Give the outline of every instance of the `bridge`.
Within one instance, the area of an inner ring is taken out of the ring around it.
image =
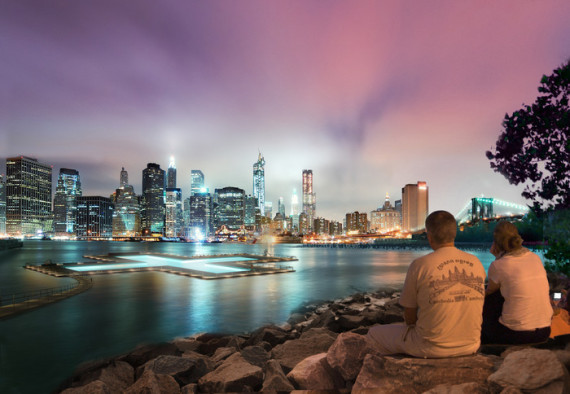
[[[459,225],[464,225],[471,226],[481,221],[487,222],[505,219],[513,220],[521,218],[529,212],[529,208],[526,206],[513,203],[494,198],[482,197],[475,197],[468,201],[464,207],[455,217]]]

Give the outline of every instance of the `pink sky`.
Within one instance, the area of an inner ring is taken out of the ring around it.
[[[481,194],[524,204],[518,188],[491,170],[484,154],[496,141],[504,114],[535,100],[540,78],[570,58],[570,2],[566,1],[387,1],[238,1],[185,2],[181,1],[104,1],[70,2],[20,1],[0,4],[0,80],[0,158],[23,154],[54,165],[54,174],[62,167],[79,169],[86,195],[108,195],[118,186],[120,169],[124,165],[137,192],[141,193],[141,170],[151,161],[167,168],[169,155],[176,156],[179,185],[188,196],[191,169],[202,169],[209,187],[238,186],[252,193],[252,166],[260,149],[266,160],[266,195],[270,202],[284,196],[288,208],[293,187],[300,191],[302,169],[313,169],[318,215],[337,220],[353,210],[368,211],[382,205],[386,191],[396,200],[404,184],[424,180],[430,186],[430,210],[446,209],[456,214],[470,198]]]

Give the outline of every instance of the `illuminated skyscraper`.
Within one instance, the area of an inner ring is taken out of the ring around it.
[[[52,170],[51,166],[40,163],[35,159],[23,156],[6,159],[6,229],[8,234],[13,236],[26,235],[34,235],[40,232],[52,232]]]
[[[182,230],[182,224],[183,220],[182,213],[182,206],[181,189],[177,188],[167,188],[166,191],[165,220],[165,233],[166,237],[179,237],[183,235]]]
[[[121,172],[121,186],[115,191],[115,209],[113,213],[112,230],[113,237],[132,237],[141,235],[141,229],[140,208],[138,196],[135,194],[133,186],[128,184],[128,174],[123,168]]]
[[[379,233],[385,233],[398,230],[400,229],[401,219],[400,212],[391,206],[390,199],[387,192],[384,205],[376,210],[371,212],[371,217],[370,230]]]
[[[61,168],[59,173],[58,182],[54,198],[54,233],[57,235],[75,235],[76,230],[77,208],[77,198],[81,196],[82,192],[80,178],[78,171],[73,169]]]
[[[200,241],[208,237],[212,232],[212,198],[209,192],[204,190],[201,192],[197,192],[190,197],[190,213],[189,217],[190,222],[188,227],[189,229],[189,235],[192,239]]]
[[[299,201],[296,189],[293,189],[293,191],[291,199],[291,218],[292,230],[297,231],[299,231]]]
[[[368,230],[368,222],[366,213],[360,213],[358,211],[346,214],[346,230],[347,234],[350,232],[355,232],[361,234],[365,234]]]
[[[428,188],[426,182],[417,181],[417,184],[407,184],[402,190],[402,231],[409,232],[417,232],[424,229],[429,207],[428,202],[429,201]]]
[[[171,156],[169,166],[167,172],[167,183],[166,187],[169,188],[176,188],[176,169],[174,156]]]
[[[77,237],[86,237],[84,238],[99,237],[108,238],[112,237],[112,229],[114,205],[109,198],[98,196],[82,196],[77,198],[77,210],[76,233]]]
[[[316,196],[313,190],[313,174],[312,170],[303,170],[303,213],[305,213],[307,217],[307,222],[309,223],[310,229],[308,230],[312,230],[313,222],[315,217],[316,209]]]
[[[249,195],[245,197],[245,205],[244,224],[250,228],[257,225],[258,218],[259,214],[259,210],[256,197]]]
[[[204,192],[203,187],[204,189],[204,175],[202,171],[200,170],[191,170],[191,196],[200,193]]]
[[[6,233],[6,202],[5,185],[4,176],[0,174],[0,235],[2,235]]]
[[[141,220],[142,228],[145,232],[160,234],[164,234],[165,218],[165,172],[158,164],[152,163],[148,163],[147,168],[142,171],[142,203]]]
[[[284,199],[283,197],[279,197],[278,204],[278,214],[279,212],[284,219],[285,217],[285,208]]]
[[[243,189],[232,187],[227,187],[219,189],[215,189],[214,204],[215,226],[218,230],[221,226],[225,226],[230,230],[238,230],[244,225],[245,215],[245,193]]]
[[[258,160],[257,162],[253,164],[253,195],[257,200],[261,216],[265,215],[265,180],[264,169],[265,161],[261,153],[259,153]]]

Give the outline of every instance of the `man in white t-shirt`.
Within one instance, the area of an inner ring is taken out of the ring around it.
[[[474,354],[479,349],[480,341],[484,293],[485,271],[477,257],[459,250],[454,245],[457,228],[455,218],[447,211],[437,211],[430,214],[426,220],[426,228],[428,241],[434,252],[413,261],[408,270],[399,303],[404,307],[404,316],[405,324],[376,325],[369,330],[367,337],[374,348],[382,355],[404,353],[414,356],[435,358]]]

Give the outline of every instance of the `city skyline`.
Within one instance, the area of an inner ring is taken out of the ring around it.
[[[0,96],[0,161],[22,154],[53,166],[54,174],[63,167],[79,170],[84,196],[107,196],[117,188],[120,169],[125,167],[137,194],[142,194],[142,170],[151,162],[168,169],[169,157],[176,157],[177,181],[185,199],[190,195],[191,169],[202,170],[211,189],[232,186],[252,190],[251,166],[260,150],[265,158],[265,199],[276,204],[284,196],[288,212],[293,189],[301,190],[301,170],[313,169],[318,216],[338,220],[354,210],[368,212],[382,206],[386,192],[396,201],[404,184],[426,181],[430,188],[430,210],[445,209],[456,214],[471,197],[483,195],[525,204],[521,190],[490,169],[485,153],[497,140],[504,114],[534,101],[541,76],[550,72],[570,57],[570,27],[567,22],[570,4],[561,0],[531,3],[509,1],[481,6],[477,2],[424,4],[397,2],[350,4],[288,1],[269,4],[258,2],[188,4],[174,1],[162,4],[100,1],[57,6],[25,1],[0,5],[0,45],[3,49],[2,73],[6,88]]]

